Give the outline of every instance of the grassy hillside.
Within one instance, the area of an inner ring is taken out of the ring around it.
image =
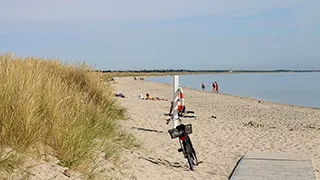
[[[117,120],[125,118],[125,110],[119,107],[114,98],[110,84],[106,81],[104,81],[102,73],[94,72],[85,64],[65,64],[56,60],[44,60],[31,57],[24,59],[16,57],[11,54],[4,54],[0,56],[0,149],[0,167],[5,168],[5,166],[11,159],[7,157],[3,149],[8,148],[18,152],[33,152],[34,149],[41,150],[50,149],[59,160],[61,165],[71,168],[76,168],[90,160],[93,156],[97,147],[105,149],[108,157],[116,154],[115,149],[125,148],[135,143],[134,139],[130,136],[116,128]]]

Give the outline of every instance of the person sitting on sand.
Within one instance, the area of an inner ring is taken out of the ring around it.
[[[151,94],[147,93],[146,94],[146,98],[144,99],[149,100],[154,100],[154,98],[149,95]]]
[[[155,97],[151,97],[149,93],[147,93],[146,96],[145,100],[162,100],[169,101],[167,99],[163,98]]]

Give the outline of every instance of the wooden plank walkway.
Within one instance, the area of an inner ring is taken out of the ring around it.
[[[248,152],[238,163],[233,172],[230,176],[229,180],[316,180],[311,160],[305,154],[283,153],[259,152]]]

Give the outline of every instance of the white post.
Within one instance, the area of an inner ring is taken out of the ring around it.
[[[178,91],[179,81],[179,77],[178,75],[174,75],[174,79],[173,92],[173,127],[175,128],[179,125],[178,108]]]

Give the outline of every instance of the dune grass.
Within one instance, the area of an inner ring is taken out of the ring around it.
[[[124,133],[117,129],[117,120],[121,119],[125,119],[125,110],[119,106],[113,96],[111,87],[106,80],[104,82],[102,73],[94,72],[85,64],[80,63],[74,64],[69,64],[63,63],[57,60],[48,60],[33,58],[24,58],[17,57],[11,54],[1,54],[0,60],[0,147],[9,147],[19,152],[27,152],[39,146],[49,147],[53,150],[54,154],[60,161],[61,165],[71,168],[75,168],[93,156],[100,140],[105,141],[114,142],[123,148],[127,148],[129,144],[135,144],[135,139],[131,136]],[[108,143],[104,143],[107,155],[111,156],[118,152],[112,148],[108,147]],[[120,137],[121,142],[117,143]],[[4,164],[4,160],[0,160]]]

